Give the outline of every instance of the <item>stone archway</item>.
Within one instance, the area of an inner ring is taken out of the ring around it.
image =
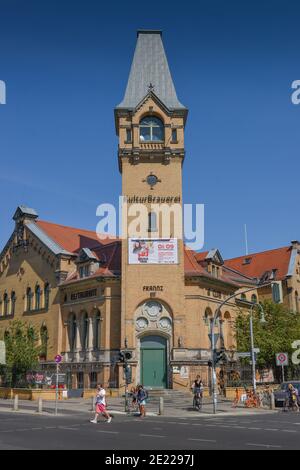
[[[170,385],[170,379],[169,375],[170,369],[171,352],[173,345],[173,317],[171,309],[167,304],[159,299],[149,299],[139,304],[135,312],[136,347],[137,371],[137,381],[150,388],[168,388]]]

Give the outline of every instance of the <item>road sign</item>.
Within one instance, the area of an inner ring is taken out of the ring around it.
[[[237,355],[238,357],[242,358],[251,357],[251,352],[238,352]]]
[[[276,365],[279,366],[288,366],[288,353],[283,353],[281,352],[276,354]]]
[[[0,341],[0,364],[1,364],[5,365],[6,363],[6,352],[5,343],[4,341]]]
[[[238,352],[237,355],[238,357],[242,358],[251,357],[251,352]],[[254,348],[253,351],[256,355],[257,354],[260,352],[260,349],[258,348]]]
[[[55,357],[55,361],[57,364],[61,362],[62,360],[62,356],[60,355],[56,355]]]
[[[218,334],[214,334],[214,345],[216,348],[216,345],[218,341],[220,334],[216,333]],[[211,343],[212,340],[212,335],[210,334],[208,334],[208,336],[210,340]]]

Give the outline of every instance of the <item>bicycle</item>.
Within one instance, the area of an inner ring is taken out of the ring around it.
[[[193,402],[193,408],[199,410],[197,411],[201,411],[202,409],[202,401],[203,403],[202,393],[200,392],[196,392],[194,393]]]

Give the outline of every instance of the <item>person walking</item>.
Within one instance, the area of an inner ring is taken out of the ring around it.
[[[97,387],[96,397],[95,410],[95,417],[89,421],[92,422],[90,423],[97,424],[99,415],[103,415],[106,419],[106,423],[110,423],[112,419],[109,413],[107,412],[106,407],[106,402],[105,398],[106,392],[103,386],[103,384],[98,384]]]
[[[140,417],[144,417],[146,416],[146,412],[145,408],[146,404],[146,401],[148,397],[148,392],[144,389],[143,385],[139,385],[138,387],[137,394],[137,402],[139,406],[140,413]]]
[[[130,395],[132,400],[131,405],[132,411],[137,411],[137,389],[136,387],[132,387],[130,393]]]

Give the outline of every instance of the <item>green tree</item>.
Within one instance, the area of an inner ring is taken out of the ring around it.
[[[6,365],[1,367],[0,373],[4,379],[3,382],[8,386],[14,387],[24,385],[26,382],[26,374],[25,373],[37,367],[40,353],[40,346],[38,346],[38,335],[34,327],[30,326],[26,323],[24,323],[19,320],[13,320],[10,324],[4,335],[4,339],[6,347]]]
[[[266,323],[260,323],[261,314],[259,308],[254,309],[253,314],[253,330],[255,347],[260,348],[260,353],[257,355],[256,362],[259,369],[268,368],[272,368],[278,374],[280,369],[276,368],[275,353],[284,352],[288,353],[290,359],[293,352],[292,341],[300,339],[300,315],[287,309],[283,304],[276,304],[270,301],[266,301],[261,304],[263,306]],[[249,314],[241,313],[237,316],[236,325],[236,331],[237,347],[238,351],[250,351]],[[292,376],[297,368],[289,360],[289,375]]]

